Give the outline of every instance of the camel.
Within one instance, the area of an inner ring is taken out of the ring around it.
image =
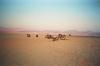
[[[47,34],[45,37],[45,38],[50,39],[54,36]]]
[[[27,37],[31,37],[31,35],[29,34],[27,34]]]
[[[58,40],[58,37],[56,36],[50,35],[48,34],[44,37],[48,39],[52,39],[52,41],[54,41]]]
[[[52,37],[53,40],[51,41],[55,41],[58,40],[58,37]]]
[[[36,35],[37,39],[39,37],[37,33]]]
[[[58,38],[61,40],[66,40],[66,35],[58,34]]]

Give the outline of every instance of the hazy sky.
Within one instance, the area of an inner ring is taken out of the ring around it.
[[[0,10],[1,8],[0,15],[1,13],[0,20],[0,27],[15,28],[23,28],[27,29],[44,30],[71,30],[69,29],[73,30],[90,31],[99,31],[100,33],[100,12],[99,14],[100,8],[100,1],[98,0],[3,0],[1,1],[0,2]]]

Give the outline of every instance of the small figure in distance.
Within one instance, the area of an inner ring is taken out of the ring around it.
[[[29,34],[27,34],[27,37],[31,37],[31,35]]]
[[[37,39],[39,37],[37,33],[36,35]]]
[[[69,36],[72,36],[70,33]]]

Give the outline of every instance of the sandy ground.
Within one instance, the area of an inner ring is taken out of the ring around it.
[[[39,38],[36,38],[34,34],[30,38],[26,37],[26,36],[23,32],[22,34],[18,33],[17,34],[13,33],[15,34],[0,34],[0,66],[100,66],[100,38],[94,37],[70,37],[70,39],[68,40],[62,40],[54,41],[44,38],[44,35],[39,35]]]

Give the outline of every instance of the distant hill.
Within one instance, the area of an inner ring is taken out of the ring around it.
[[[8,28],[0,27],[0,32],[12,32],[21,31],[23,29],[17,28]]]
[[[77,36],[100,36],[100,32],[87,31],[83,31],[71,30],[61,31],[47,30],[30,30],[18,28],[8,28],[0,27],[0,32],[46,32],[51,33],[49,32],[54,33],[52,32],[57,33],[64,33],[71,34]]]
[[[65,31],[73,35],[84,36],[100,36],[100,32],[87,31],[83,31],[71,30],[67,30],[69,31]]]

